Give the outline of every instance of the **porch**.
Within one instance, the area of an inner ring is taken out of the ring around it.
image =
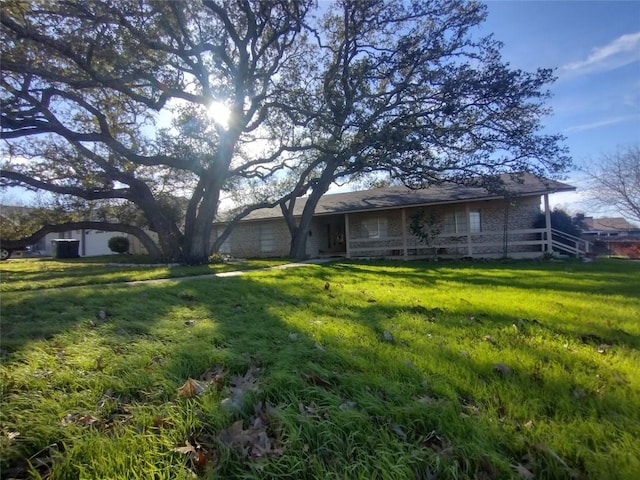
[[[345,254],[347,258],[360,258],[364,257],[413,259],[436,258],[537,258],[547,253],[555,252],[571,256],[582,257],[590,252],[591,243],[551,228],[551,243],[549,239],[549,233],[546,228],[530,228],[499,231],[487,231],[463,234],[441,234],[428,246],[409,234],[396,237],[373,239],[348,239]]]

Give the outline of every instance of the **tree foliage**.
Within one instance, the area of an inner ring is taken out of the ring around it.
[[[312,0],[201,0],[190,2],[157,2],[150,0],[41,2],[4,1],[0,35],[3,62],[0,98],[2,135],[7,160],[0,171],[1,183],[77,197],[91,203],[106,203],[119,219],[155,230],[164,256],[189,261],[205,261],[211,249],[212,225],[223,197],[244,192],[225,235],[245,215],[259,207],[280,205],[292,236],[291,255],[303,257],[314,208],[332,183],[381,174],[417,187],[449,181],[495,187],[496,174],[520,171],[554,175],[569,166],[559,136],[541,134],[541,120],[545,113],[546,87],[554,78],[547,68],[530,73],[512,69],[500,59],[500,44],[491,37],[476,38],[474,30],[485,18],[486,7],[475,1],[445,0],[406,2],[395,0],[337,0],[321,14]],[[228,121],[213,120],[208,113],[213,106],[229,109]],[[297,198],[308,195],[301,218],[293,216]]]
[[[277,143],[265,160],[236,155],[270,119],[282,89],[277,78],[287,78],[286,69],[296,54],[296,40],[311,2],[286,0],[163,2],[125,0],[92,2],[20,1],[3,2],[0,39],[2,43],[1,126],[9,160],[0,171],[4,185],[20,185],[95,201],[114,200],[135,205],[144,215],[149,226],[156,231],[165,257],[204,260],[209,252],[211,228],[225,184],[242,168],[256,168],[263,161],[268,162],[278,147]],[[183,225],[178,225],[159,199],[173,192],[185,192],[187,200]],[[230,113],[226,126],[207,119],[207,110],[215,101],[225,104]],[[173,119],[171,128],[160,128],[163,116]]]
[[[582,215],[572,216],[562,209],[555,208],[550,213],[551,227],[554,229],[575,237],[579,237],[583,228],[582,222],[585,217]],[[546,215],[542,213],[539,214],[534,223],[533,228],[546,228]]]
[[[588,192],[590,197],[596,206],[607,210],[616,209],[625,217],[640,222],[640,145],[633,145],[618,149],[615,153],[602,155],[598,162],[585,169],[588,179],[589,187]]]
[[[312,30],[320,52],[315,82],[309,82],[305,94],[295,93],[299,100],[298,111],[314,113],[304,116],[307,143],[315,148],[305,151],[305,158],[291,169],[294,195],[280,203],[292,236],[291,253],[292,257],[303,257],[312,215],[320,198],[334,182],[369,173],[381,172],[417,188],[447,181],[498,188],[497,175],[506,172],[529,171],[540,174],[555,174],[565,169],[569,163],[560,144],[561,136],[541,134],[541,119],[547,111],[543,101],[549,96],[544,86],[553,80],[552,71],[543,69],[530,73],[512,69],[500,59],[501,44],[490,37],[475,39],[473,29],[485,19],[486,9],[481,3],[456,1],[402,2],[383,0],[363,1],[340,0]],[[303,192],[309,193],[300,219],[293,217],[296,198]]]

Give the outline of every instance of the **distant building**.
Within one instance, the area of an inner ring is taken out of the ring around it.
[[[584,229],[583,227],[582,237],[587,240],[593,242],[595,252],[602,255],[609,255],[624,256],[632,258],[640,258],[640,227],[637,226],[620,217],[610,218],[601,218],[585,217],[583,221]]]

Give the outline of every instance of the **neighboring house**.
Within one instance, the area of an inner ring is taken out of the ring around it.
[[[634,225],[623,218],[601,218],[585,217],[582,222],[584,227],[582,234],[583,238],[592,242],[596,253],[612,255],[626,256],[632,258],[640,258],[640,227]]]
[[[128,234],[119,232],[94,230],[85,229],[83,230],[72,230],[64,232],[54,233],[49,233],[35,244],[30,246],[30,255],[53,256],[55,255],[53,240],[58,239],[74,239],[79,240],[78,250],[79,256],[95,256],[111,254],[113,253],[108,246],[108,242],[111,237],[118,236],[129,236]],[[29,215],[34,209],[30,207],[18,206],[10,206],[2,205],[0,208],[0,216],[3,222],[7,221],[11,221],[11,215]],[[19,250],[16,256],[20,255]]]
[[[533,229],[534,221],[541,211],[541,198],[549,215],[549,195],[558,192],[574,191],[575,187],[559,182],[524,174],[515,179],[505,175],[504,180],[510,194],[506,196],[489,193],[483,188],[447,184],[414,191],[403,186],[375,189],[364,191],[325,195],[317,206],[307,244],[307,256],[384,257],[416,258],[427,257],[534,258],[551,251],[551,228]],[[220,251],[239,257],[262,257],[287,255],[289,251],[290,235],[280,209],[274,208],[254,211],[236,226]],[[422,243],[412,234],[409,226],[412,218],[419,212],[432,221],[431,228],[439,234],[429,245]],[[294,211],[299,215],[307,199],[299,198]],[[225,224],[216,224],[215,234],[220,236]]]
[[[58,239],[75,239],[79,241],[78,250],[78,254],[82,257],[87,257],[114,254],[109,248],[108,243],[109,239],[115,236],[123,236],[128,237],[128,234],[119,232],[82,229],[84,230],[73,230],[64,232],[48,234],[35,245],[31,249],[45,256],[55,256],[53,240]]]

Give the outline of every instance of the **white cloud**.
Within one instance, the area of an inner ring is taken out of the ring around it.
[[[606,119],[590,123],[573,126],[569,127],[563,131],[566,133],[572,133],[595,129],[602,127],[629,121],[639,121],[639,115],[625,115]]]
[[[586,59],[568,63],[561,67],[561,72],[568,75],[579,75],[612,70],[640,60],[640,32],[623,35],[615,39],[606,45],[594,48]]]

